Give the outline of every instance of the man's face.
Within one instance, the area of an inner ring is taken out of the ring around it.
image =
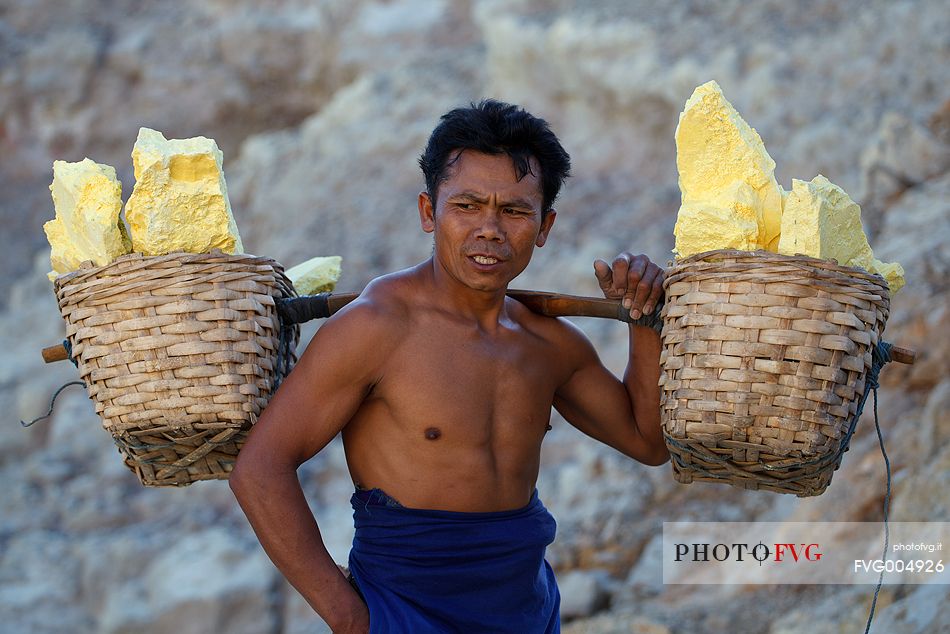
[[[535,246],[543,246],[556,215],[552,209],[542,220],[542,198],[537,164],[532,158],[532,172],[518,180],[511,158],[506,155],[492,155],[466,150],[448,168],[449,178],[439,185],[435,207],[428,193],[419,194],[419,210],[423,231],[434,234],[436,264],[456,281],[472,289],[487,291],[502,291],[528,265]]]

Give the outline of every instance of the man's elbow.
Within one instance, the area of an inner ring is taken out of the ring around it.
[[[288,481],[296,481],[296,471],[300,464],[290,458],[282,456],[271,451],[264,451],[246,444],[239,454],[228,479],[230,489],[239,500],[251,496],[267,496],[266,490],[271,490],[275,487],[286,486]]]
[[[670,460],[670,454],[664,443],[658,446],[639,443],[629,445],[623,448],[618,448],[624,454],[630,458],[642,464],[649,466],[659,466],[664,464]]]
[[[655,446],[637,458],[640,462],[649,466],[660,466],[666,463],[670,460],[671,456],[668,449],[664,443],[658,446]]]
[[[230,473],[228,479],[228,483],[231,490],[235,497],[240,499],[246,490],[249,478],[247,474],[248,469],[238,460],[235,464]]]
[[[648,461],[645,461],[645,464],[652,466],[660,466],[665,464],[670,461],[671,456],[668,450],[664,446],[663,450],[652,455]]]
[[[242,451],[239,455],[229,475],[228,482],[230,488],[236,498],[240,499],[248,494],[250,489],[264,480],[263,476],[266,468],[259,460],[255,460],[251,451]]]

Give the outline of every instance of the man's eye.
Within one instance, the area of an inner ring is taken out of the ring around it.
[[[503,210],[506,214],[510,215],[517,216],[527,215],[527,212],[523,210],[509,207]]]
[[[476,209],[476,205],[471,203],[456,203],[456,205],[459,209],[466,210],[471,211],[469,210],[474,210]]]

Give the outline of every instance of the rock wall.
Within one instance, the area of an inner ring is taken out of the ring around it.
[[[694,86],[713,78],[769,147],[781,185],[822,173],[862,203],[877,257],[903,263],[909,284],[894,300],[886,338],[920,351],[916,366],[889,365],[883,373],[879,415],[893,471],[891,520],[950,521],[946,491],[950,481],[950,286],[950,92],[950,14],[939,0],[889,1],[724,2],[417,0],[140,3],[123,0],[20,0],[0,8],[0,220],[4,223],[0,293],[0,407],[9,414],[0,429],[0,607],[5,616],[0,630],[14,632],[319,632],[320,622],[266,560],[224,482],[208,482],[180,490],[144,490],[122,466],[81,388],[64,392],[51,420],[23,430],[16,422],[43,414],[54,389],[77,376],[70,365],[43,366],[37,351],[61,339],[63,328],[48,282],[41,224],[53,216],[48,189],[53,159],[92,159],[117,166],[126,198],[132,189],[129,154],[139,125],[161,130],[170,138],[200,134],[215,138],[223,150],[231,203],[247,249],[293,265],[314,255],[343,255],[342,290],[357,289],[376,275],[424,259],[431,245],[416,226],[414,199],[422,185],[415,160],[440,113],[486,95],[520,103],[551,122],[574,159],[574,175],[563,192],[552,238],[516,285],[595,295],[590,262],[624,247],[666,261],[679,200],[672,139],[678,113]],[[871,419],[866,416],[829,490],[818,498],[802,499],[704,484],[677,485],[666,467],[646,468],[586,439],[559,419],[545,444],[540,493],[560,523],[550,558],[564,582],[567,632],[833,632],[861,630],[874,589],[868,586],[671,588],[659,582],[662,520],[880,520],[885,471]],[[336,443],[303,468],[303,481],[332,553],[342,562],[350,539],[348,478]],[[883,588],[875,631],[930,632],[949,627],[946,586]],[[581,321],[612,368],[622,370],[625,332],[617,325]]]

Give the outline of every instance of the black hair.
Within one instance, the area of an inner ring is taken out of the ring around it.
[[[492,155],[505,154],[511,158],[519,180],[532,171],[531,158],[535,159],[539,165],[542,199],[542,215],[550,211],[564,181],[570,174],[570,158],[547,123],[517,106],[491,99],[487,99],[466,108],[457,108],[443,115],[430,137],[424,152],[418,161],[424,175],[427,191],[435,204],[438,186],[448,178],[447,170],[463,150],[472,150]]]

